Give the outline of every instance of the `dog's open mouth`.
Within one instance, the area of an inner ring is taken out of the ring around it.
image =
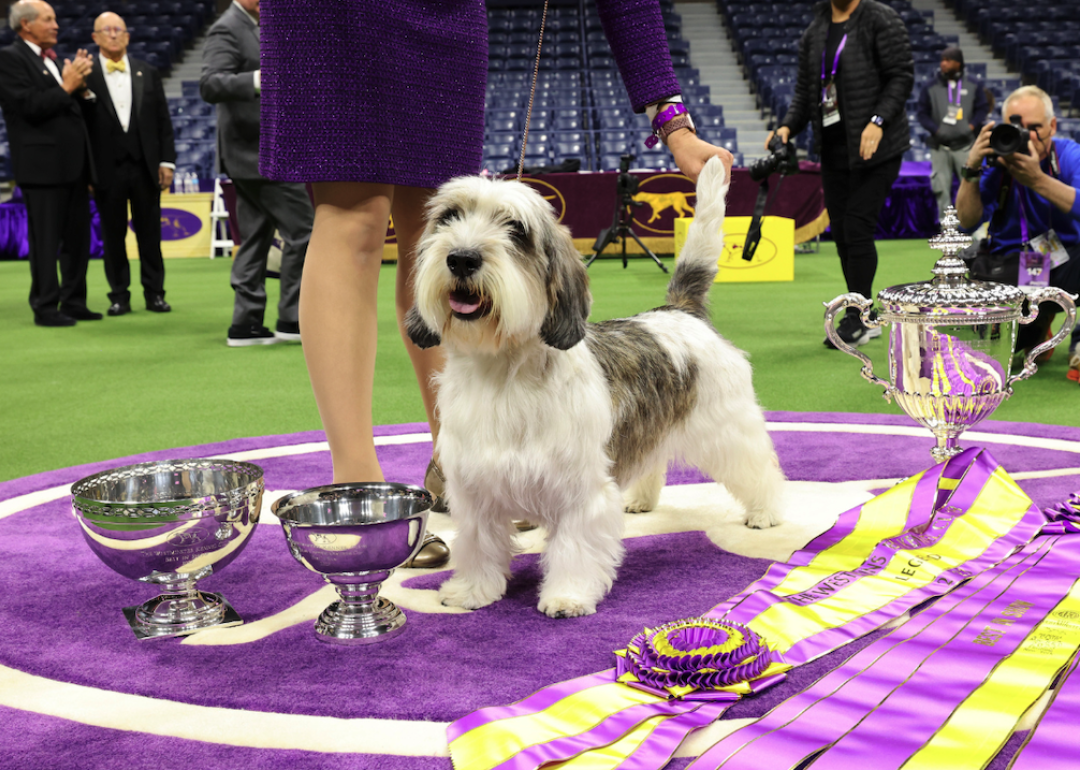
[[[462,290],[452,290],[449,296],[449,304],[453,314],[457,319],[469,321],[478,319],[488,314],[491,308],[490,300],[476,293]]]

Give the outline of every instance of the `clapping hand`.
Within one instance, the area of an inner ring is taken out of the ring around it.
[[[73,60],[65,59],[61,75],[64,89],[71,93],[84,88],[86,78],[91,72],[93,68],[93,59],[85,49],[79,49]]]

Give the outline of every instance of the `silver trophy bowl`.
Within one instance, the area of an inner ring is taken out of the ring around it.
[[[136,637],[141,640],[182,636],[208,627],[238,625],[244,621],[221,595],[197,590],[196,581],[222,570],[240,554],[257,526],[264,486],[262,469],[253,464],[223,459],[188,459],[141,463],[101,472],[78,481],[71,487],[73,513],[91,550],[108,566],[125,577],[159,586],[160,595],[141,605],[123,609]]]
[[[422,546],[428,512],[434,501],[432,495],[421,487],[392,483],[353,483],[317,487],[283,497],[273,504],[272,509],[281,522],[289,550],[298,561],[336,587],[340,598],[324,610],[315,623],[316,639],[334,644],[364,644],[384,640],[400,633],[406,624],[405,614],[388,599],[378,596],[380,586],[396,568],[411,558]]]
[[[930,246],[944,252],[931,271],[935,277],[930,281],[893,286],[878,293],[879,311],[876,319],[870,316],[872,301],[856,293],[843,294],[827,304],[824,322],[827,336],[837,348],[863,361],[862,377],[884,388],[885,400],[894,400],[907,415],[928,429],[938,441],[930,453],[938,464],[961,452],[959,437],[962,432],[983,420],[1013,393],[1012,384],[1031,376],[1037,370],[1036,359],[1071,333],[1076,317],[1074,297],[1061,289],[1049,287],[1024,287],[970,280],[966,264],[956,255],[972,241],[957,229],[959,222],[951,206],[942,219],[943,232],[930,239]],[[849,308],[859,308],[862,322],[870,327],[892,324],[888,339],[888,380],[874,375],[872,359],[839,338],[834,323],[837,315]],[[1032,323],[1038,316],[1040,303],[1053,302],[1065,311],[1065,324],[1052,338],[1028,351],[1020,371],[1012,372],[1018,325]]]

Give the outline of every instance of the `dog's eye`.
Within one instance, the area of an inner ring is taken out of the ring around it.
[[[518,246],[525,247],[530,245],[529,237],[524,225],[520,221],[514,220],[509,221],[509,230],[511,237]]]
[[[436,226],[442,226],[452,221],[460,218],[461,214],[459,210],[451,208],[444,211],[440,214],[436,220]]]

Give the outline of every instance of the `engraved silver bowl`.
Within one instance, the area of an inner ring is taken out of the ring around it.
[[[281,522],[289,550],[297,561],[335,586],[340,598],[324,610],[315,623],[317,640],[338,644],[364,644],[383,640],[400,633],[406,622],[405,614],[385,597],[378,596],[380,586],[398,566],[410,559],[422,546],[428,512],[434,501],[433,495],[421,487],[395,483],[381,482],[326,485],[288,495],[276,501],[271,508]]]
[[[71,488],[73,513],[91,550],[108,566],[125,577],[159,586],[162,594],[144,604],[123,609],[137,639],[176,637],[214,626],[238,625],[244,621],[221,595],[197,590],[196,581],[218,572],[234,560],[245,547],[258,522],[264,486],[262,469],[253,464],[223,459],[185,459],[142,463],[100,472],[76,482]]]

